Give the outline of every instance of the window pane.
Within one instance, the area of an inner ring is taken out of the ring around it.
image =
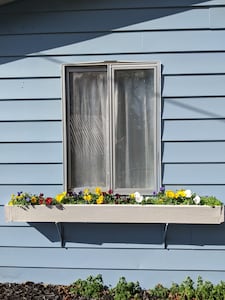
[[[129,70],[115,70],[114,94],[115,110],[114,116],[115,122],[115,132],[114,136],[115,142],[115,188],[119,188],[154,189],[154,148],[155,138],[154,134],[155,130],[154,126],[155,122],[154,99],[154,69]]]
[[[71,178],[71,188],[84,187],[106,186],[106,132],[107,128],[106,119],[106,89],[107,77],[105,71],[87,71],[83,72],[71,72],[70,75],[70,121],[68,125],[70,126],[69,149],[70,172]]]

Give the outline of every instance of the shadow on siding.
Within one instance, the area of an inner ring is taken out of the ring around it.
[[[44,0],[40,1],[32,0],[27,0],[23,1],[17,1],[7,5],[0,7],[0,37],[1,41],[0,56],[4,56],[3,63],[20,58],[15,56],[25,56],[29,54],[36,55],[50,54],[55,55],[64,53],[66,55],[77,54],[71,52],[73,49],[54,50],[49,52],[48,50],[79,43],[106,35],[118,29],[133,30],[133,27],[125,28],[128,26],[135,25],[135,30],[145,31],[144,22],[163,18],[170,15],[178,14],[191,9],[191,6],[197,4],[204,2],[204,0],[188,0],[182,1],[182,7],[179,1],[167,0],[161,2],[154,0],[150,2],[146,0],[138,1],[123,1],[115,0],[112,4],[108,4],[104,1],[100,0],[94,1],[87,0],[73,1],[66,1]],[[159,28],[153,26],[153,30],[159,30]],[[88,14],[86,18],[81,14],[85,13]],[[73,15],[74,11],[79,16]],[[91,53],[95,50],[90,49]]]
[[[64,239],[65,245],[69,247],[94,247],[96,246],[118,248],[116,247],[131,248],[164,248],[164,224],[118,224],[78,223],[64,223],[63,225]],[[170,224],[168,228],[167,237],[167,244],[168,248],[179,248],[189,246],[205,247],[216,246],[225,246],[225,237],[224,233],[225,229],[225,223],[218,225],[184,225]],[[59,242],[60,240],[56,227],[53,228],[54,224],[50,223],[28,223],[52,242]]]

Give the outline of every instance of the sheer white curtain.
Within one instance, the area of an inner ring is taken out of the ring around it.
[[[154,134],[155,130],[154,125],[154,120],[155,116],[154,109],[154,71],[145,69],[141,70],[131,70],[115,70],[114,76],[115,80],[114,87],[114,105],[115,111],[114,115],[115,123],[115,132],[114,136],[115,142],[115,184],[116,188],[132,188],[140,189],[153,188],[154,180]]]
[[[106,87],[107,81],[106,72],[98,70],[98,71],[73,72],[70,76],[70,86],[72,87],[70,90],[70,134],[70,160],[71,164],[70,168],[71,172],[71,182],[72,188],[87,187],[106,186],[106,154],[107,144],[106,103],[107,96],[106,92],[107,88]]]

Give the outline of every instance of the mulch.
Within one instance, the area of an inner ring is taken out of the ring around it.
[[[15,283],[0,283],[0,300],[71,300],[78,299],[71,295],[69,291],[69,286],[59,285],[47,285],[40,283],[26,282],[21,284]]]

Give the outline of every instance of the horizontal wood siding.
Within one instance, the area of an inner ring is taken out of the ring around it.
[[[164,98],[164,102],[163,119],[171,120],[176,119],[180,120],[185,119],[225,119],[225,97],[202,98],[198,98]]]
[[[136,0],[124,0],[122,1],[118,0],[111,2],[104,2],[98,1],[94,3],[92,0],[82,1],[84,0],[79,0],[75,3],[72,1],[67,1],[63,4],[60,0],[56,0],[54,7],[50,1],[37,3],[33,0],[30,1],[21,4],[15,3],[12,7],[6,6],[2,8],[2,13],[10,12],[17,13],[15,12],[50,11],[54,11],[77,10],[85,10],[89,9],[93,10],[112,9],[126,9],[155,8],[159,7],[164,8],[170,7],[174,8],[181,7],[185,9],[195,8],[202,7],[215,7],[220,6],[225,4],[224,0],[182,0],[184,1],[176,0],[164,0],[160,1],[156,0],[141,0],[137,2]]]
[[[143,286],[150,287],[160,282],[169,285],[174,281],[179,282],[189,276],[196,280],[199,275],[214,282],[225,280],[225,225],[169,225],[165,241],[165,224],[65,224],[63,229],[65,248],[61,248],[61,242],[55,223],[6,223],[4,217],[4,205],[10,199],[10,195],[22,191],[53,196],[63,191],[62,78],[62,65],[80,62],[107,61],[160,61],[162,66],[162,184],[169,189],[185,188],[204,195],[215,195],[225,202],[225,20],[225,0],[162,0],[117,0],[113,1],[87,0],[66,1],[56,0],[23,0],[0,7],[0,190],[0,281],[22,282],[29,280],[49,283],[69,283],[78,278],[101,273],[107,284],[115,284],[121,276],[134,281],[139,280]]]
[[[48,141],[54,142],[59,141],[57,142],[62,142],[62,121],[39,121],[33,122],[35,121],[14,122],[16,121],[8,122],[2,121],[0,124],[0,138],[1,142],[50,142]]]
[[[0,264],[4,267],[9,267],[14,266],[18,267],[51,268],[65,268],[69,269],[73,268],[80,269],[100,269],[123,270],[135,270],[139,269],[144,270],[157,270],[160,266],[160,270],[163,265],[165,270],[190,270],[207,271],[209,267],[213,271],[224,271],[225,263],[223,260],[224,256],[224,251],[216,251],[186,250],[180,249],[172,251],[168,251],[157,249],[138,249],[139,254],[139,258],[137,261],[137,249],[111,249],[103,248],[99,249],[83,248],[75,250],[71,248],[66,249],[56,248],[33,248],[31,254],[24,256],[24,248],[16,248],[17,255],[15,255],[15,249],[8,247],[0,249]],[[5,256],[9,258],[9,261],[6,266]],[[210,254],[211,259],[207,261],[207,266],[205,263]],[[190,260],[194,261],[195,265],[190,264]],[[40,259],[33,259],[38,256]],[[87,257],[91,257],[92,259],[87,259]],[[185,255],[187,259],[183,259]],[[17,256],[20,256],[19,261]]]
[[[5,56],[44,55],[58,55],[62,54],[71,55],[84,55],[100,54],[104,53],[110,55],[113,53],[119,54],[143,53],[155,52],[160,53],[175,52],[198,51],[223,51],[225,44],[225,32],[220,30],[196,30],[178,31],[144,31],[140,33],[139,31],[127,31],[124,39],[124,32],[112,32],[106,33],[96,32],[72,33],[42,34],[6,35],[2,35],[1,42],[5,46],[0,49],[0,55]]]
[[[127,31],[160,30],[203,29],[207,29],[211,27],[220,29],[223,24],[224,15],[225,11],[224,8],[214,8],[208,9],[208,7],[190,10],[181,7],[177,8],[168,7],[166,8],[160,8],[128,9],[113,10],[109,9],[101,10],[93,10],[49,12],[42,13],[40,12],[27,13],[1,14],[1,22],[7,25],[7,26],[0,28],[0,34],[39,34],[43,32],[54,33],[62,33],[69,32],[74,33],[74,29],[78,32],[86,32]],[[51,16],[52,22],[48,21]],[[92,19],[91,23],[86,21]],[[126,19],[124,19],[124,14],[126,14]],[[28,25],[32,22],[32,27]],[[40,24],[40,19],[42,19],[42,23]],[[17,22],[20,24],[17,26]]]
[[[36,120],[62,120],[61,107],[61,100],[57,100],[53,99],[54,100],[39,101],[41,100],[27,101],[22,101],[18,100],[14,101],[0,101],[0,117],[1,121],[13,121]]]
[[[224,163],[225,144],[224,140],[220,142],[218,141],[187,142],[182,142],[176,141],[174,142],[164,142],[163,149],[163,157],[162,159],[163,163],[186,163],[184,164],[193,163]]]
[[[62,163],[63,159],[62,150],[62,142],[53,142],[39,143],[33,142],[35,143],[0,143],[0,154],[1,152],[0,160],[0,164],[26,163]]]
[[[62,176],[62,164],[0,164],[0,182],[3,184],[41,184],[62,184],[63,179]]]
[[[123,54],[122,56],[119,54],[114,54],[112,58],[116,60],[133,61],[154,61],[158,60],[162,62],[163,74],[165,75],[181,75],[204,74],[224,74],[225,64],[225,52],[219,52],[216,54],[209,52],[202,52],[197,54],[193,53],[171,53],[139,53]],[[68,64],[80,62],[89,62],[110,60],[111,55],[103,54],[87,56],[83,55],[58,56],[50,57],[46,56],[28,57],[24,58],[19,56],[13,58],[9,57],[0,58],[1,67],[0,70],[0,78],[24,78],[43,77],[41,78],[50,77],[61,77],[61,64]],[[34,68],[29,68],[31,64]]]
[[[209,140],[210,141],[214,141],[218,140],[220,141],[224,141],[225,133],[225,123],[223,119],[213,119],[207,120],[203,120],[168,120],[164,121],[163,136],[162,135],[163,141],[205,141]]]
[[[1,99],[39,99],[53,99],[61,97],[60,80],[59,78],[32,78],[26,79],[28,78],[23,79],[19,78],[20,79],[0,79],[0,89],[2,90],[1,95]]]

